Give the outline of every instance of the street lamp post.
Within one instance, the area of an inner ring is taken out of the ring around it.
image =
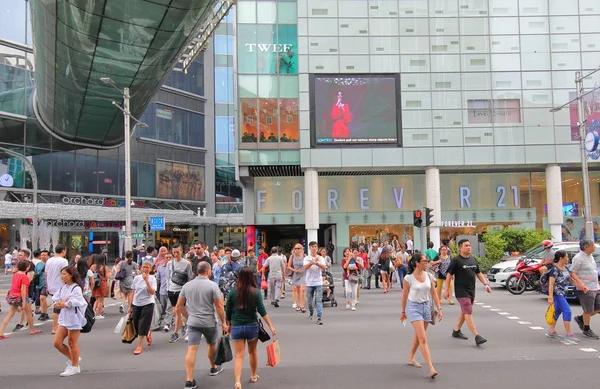
[[[591,203],[587,154],[585,146],[586,128],[586,119],[583,104],[583,100],[586,95],[591,93],[600,88],[599,86],[584,94],[583,80],[600,70],[600,66],[584,76],[582,71],[577,71],[575,77],[575,81],[577,92],[577,97],[561,106],[552,108],[549,112],[557,112],[569,105],[573,102],[577,101],[579,135],[581,158],[584,199],[584,207],[585,237],[594,241],[594,233],[591,208]]]
[[[120,91],[123,95],[123,107],[121,107],[114,101],[111,103],[123,112],[124,120],[124,143],[125,165],[125,241],[124,250],[127,251],[132,249],[132,243],[131,226],[132,222],[131,217],[131,139],[130,123],[132,119],[142,127],[148,127],[146,123],[141,122],[131,115],[130,108],[130,90],[127,86],[121,91],[116,85],[112,79],[107,77],[99,79],[104,83],[111,86]]]

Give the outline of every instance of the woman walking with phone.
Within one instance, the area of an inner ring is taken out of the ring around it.
[[[436,313],[442,321],[443,315],[440,300],[436,291],[434,279],[427,271],[428,261],[426,256],[422,253],[415,253],[409,262],[409,273],[404,280],[402,300],[402,310],[400,316],[401,323],[408,319],[413,327],[415,335],[414,335],[411,348],[408,357],[408,364],[419,369],[422,365],[414,359],[417,349],[419,348],[424,359],[428,366],[431,378],[435,378],[438,374],[433,365],[427,341],[426,331],[429,323],[434,323]],[[437,308],[436,312],[432,309],[432,300]]]

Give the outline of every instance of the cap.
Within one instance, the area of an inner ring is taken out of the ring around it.
[[[378,244],[377,243],[373,243],[372,246],[373,247],[378,247]]]
[[[146,247],[145,244],[142,244],[141,247],[144,248]]]
[[[235,249],[231,252],[231,257],[234,258],[239,258],[241,255],[239,250]]]

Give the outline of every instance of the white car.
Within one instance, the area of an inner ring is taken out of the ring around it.
[[[523,257],[521,256],[516,259],[512,259],[504,261],[492,266],[486,276],[489,282],[494,283],[500,286],[506,287],[506,280],[516,269],[517,262]],[[532,259],[535,261],[539,262],[539,259]]]

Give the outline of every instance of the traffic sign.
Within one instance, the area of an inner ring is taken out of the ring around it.
[[[150,230],[153,231],[158,231],[165,230],[165,218],[163,217],[151,217],[150,219],[149,217]]]

